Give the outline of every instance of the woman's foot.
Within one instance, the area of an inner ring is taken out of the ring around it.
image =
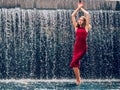
[[[82,82],[79,80],[78,80],[76,81],[76,85],[78,85]]]

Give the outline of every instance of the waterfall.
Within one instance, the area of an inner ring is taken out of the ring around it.
[[[71,17],[70,17],[73,10],[62,10],[64,9],[58,10],[60,9],[54,10],[48,10],[26,9],[28,10],[18,8],[10,9],[6,9],[2,8],[1,10],[0,8],[0,53],[0,78],[4,79],[7,78],[38,78],[42,79],[59,78],[73,78],[74,76],[73,72],[70,68],[69,65],[72,57],[73,45],[75,40],[75,36],[74,29],[71,22]],[[120,13],[119,11],[111,11],[113,10],[107,11],[102,11],[104,10],[99,11],[95,10],[97,11],[89,11],[91,16],[91,22],[92,28],[89,32],[87,41],[88,43],[88,50],[86,54],[82,60],[81,61],[81,77],[84,78],[120,78],[120,64],[120,53],[119,55],[120,49]]]
[[[1,20],[0,27],[0,39],[1,45],[0,43],[1,49],[1,60],[0,67],[1,65],[0,72],[0,78],[54,78],[66,76],[70,73],[69,67],[69,63],[71,59],[72,45],[73,43],[74,33],[71,28],[71,23],[70,19],[71,11],[61,10],[25,10],[17,8],[18,9],[1,9],[0,12],[0,22]],[[66,73],[65,69],[66,70],[68,71]]]
[[[90,12],[91,16],[91,19],[92,29],[89,33],[88,40],[88,46],[89,46],[87,55],[88,54],[84,60],[82,60],[83,64],[81,68],[84,72],[85,73],[80,73],[89,78],[120,78],[119,76],[120,72],[119,66],[120,60],[120,53],[119,55],[120,47],[120,37],[119,39],[120,33],[120,19],[119,17],[120,13],[119,11],[115,11],[109,10],[111,11],[104,10],[106,11],[101,10],[99,11],[94,11]]]

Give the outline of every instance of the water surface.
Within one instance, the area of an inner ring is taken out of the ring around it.
[[[120,80],[82,80],[81,84],[80,85],[76,85],[75,82],[75,80],[65,80],[67,79],[59,80],[55,79],[51,80],[36,80],[26,79],[16,80],[12,79],[14,80],[1,80],[0,83],[0,89],[3,90],[111,90],[109,89],[114,90],[119,90],[120,88]]]

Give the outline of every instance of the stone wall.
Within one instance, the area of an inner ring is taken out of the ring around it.
[[[113,9],[111,10],[116,10],[116,7],[120,9],[120,1],[112,0],[0,0],[0,7],[3,8],[12,8],[16,7],[25,8],[31,8],[46,9],[73,9],[77,7],[77,2],[80,1],[84,1],[86,3],[85,6],[86,9],[94,10],[98,10],[102,9],[105,10],[109,10]]]

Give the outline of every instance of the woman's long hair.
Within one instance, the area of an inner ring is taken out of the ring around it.
[[[86,20],[85,16],[80,16],[83,17],[84,21],[82,25],[81,26],[81,27],[85,28],[86,24]],[[80,25],[78,22],[76,27],[79,28],[80,28]]]

